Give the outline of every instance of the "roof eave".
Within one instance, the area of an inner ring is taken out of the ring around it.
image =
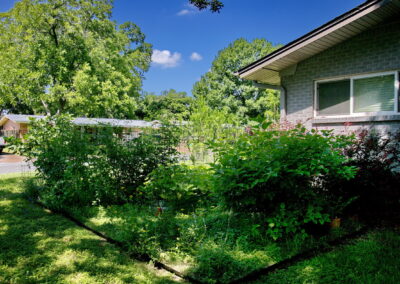
[[[3,126],[9,119],[5,116],[3,116],[0,120],[0,126]]]
[[[323,37],[328,35],[362,17],[380,8],[386,4],[394,0],[374,0],[372,1],[368,1],[332,20],[318,28],[295,40],[277,50],[241,69],[236,73],[240,78],[249,79],[248,77],[257,72],[263,69],[267,69],[268,65],[294,52]]]

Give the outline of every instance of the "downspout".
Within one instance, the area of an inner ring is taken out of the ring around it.
[[[281,122],[286,121],[287,113],[287,92],[285,87],[281,85],[282,86],[265,84],[254,82],[253,81],[253,85],[258,88],[263,89],[269,89],[276,90],[280,92],[280,120]]]
[[[282,122],[286,121],[287,115],[287,91],[285,87],[284,86],[280,86],[280,121]]]

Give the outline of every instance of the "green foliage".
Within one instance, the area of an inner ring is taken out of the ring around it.
[[[124,204],[104,207],[74,208],[72,214],[88,225],[125,244],[129,252],[138,253],[149,252],[154,258],[174,267],[189,267],[185,272],[204,283],[224,283],[229,282],[255,270],[285,259],[303,251],[354,230],[354,226],[345,231],[337,232],[338,234],[317,239],[310,237],[306,239],[298,235],[293,238],[286,238],[279,242],[272,241],[266,232],[262,217],[253,213],[237,213],[225,210],[219,206],[209,206],[199,207],[194,211],[184,212],[168,206],[161,212],[157,210],[157,205]]]
[[[14,138],[8,139],[12,149],[32,159],[34,164],[38,171],[38,176],[44,181],[44,186],[39,192],[39,198],[49,206],[56,208],[74,205],[111,204],[129,201],[134,201],[138,199],[137,188],[144,182],[147,175],[160,165],[174,161],[176,155],[175,146],[177,141],[173,136],[173,128],[163,127],[156,133],[143,133],[137,138],[127,142],[122,141],[113,131],[110,127],[99,127],[96,134],[89,134],[72,124],[69,117],[57,116],[32,121],[30,130],[24,137],[23,141]]]
[[[197,265],[189,272],[202,283],[229,283],[233,280],[245,275],[250,271],[254,270],[256,267],[261,268],[259,264],[265,262],[267,257],[263,253],[255,252],[251,256],[237,251],[230,251],[223,247],[221,247],[211,243],[200,249],[196,257]]]
[[[203,10],[208,8],[213,12],[219,12],[223,7],[224,6],[222,2],[218,0],[189,0],[190,4],[194,5],[196,7],[200,10]]]
[[[340,195],[348,198],[354,196],[358,198],[354,201],[346,211],[347,214],[352,215],[356,214],[361,218],[367,221],[380,223],[384,220],[396,218],[400,213],[400,192],[397,187],[400,183],[400,132],[390,133],[381,133],[377,131],[364,129],[358,133],[357,139],[351,146],[346,149],[345,153],[350,159],[349,165],[355,166],[358,170],[354,179],[348,180],[333,179],[329,181],[329,186]]]
[[[188,122],[182,125],[184,139],[190,152],[190,159],[194,165],[198,162],[212,162],[212,154],[208,147],[208,143],[221,139],[233,139],[242,131],[239,125],[238,119],[234,114],[230,114],[225,110],[212,109],[203,98],[199,98],[194,105],[193,113],[192,111]]]
[[[208,105],[214,109],[222,109],[228,112],[236,115],[242,120],[259,116],[266,117],[271,120],[278,120],[279,116],[279,96],[278,92],[270,90],[263,90],[255,87],[251,81],[242,79],[235,75],[239,69],[272,52],[278,47],[263,39],[256,39],[250,42],[244,39],[239,39],[230,44],[226,49],[220,51],[212,64],[211,70],[202,76],[201,80],[196,83],[193,88],[193,95],[197,98],[204,98]]]
[[[397,248],[400,241],[400,233],[398,229],[387,228],[373,231],[345,246],[340,247],[328,253],[321,254],[309,259],[294,264],[286,269],[282,269],[263,277],[257,281],[251,282],[255,284],[262,284],[266,283],[277,284],[286,283],[290,284],[305,283],[398,283],[400,280],[400,272],[398,268],[400,256],[400,250]]]
[[[73,0],[23,0],[17,2],[10,11],[0,14],[0,105],[12,106],[15,111],[31,110],[36,113],[54,114],[59,113],[69,113],[76,116],[129,118],[134,116],[144,71],[148,70],[151,60],[151,46],[145,42],[145,36],[135,24],[128,22],[118,25],[112,19],[112,0],[95,0],[91,1]]]
[[[351,142],[351,137],[333,135],[330,131],[323,131],[319,134],[316,130],[309,131],[299,126],[293,129],[285,131],[266,129],[270,124],[264,124],[262,128],[253,129],[250,134],[243,134],[235,141],[223,141],[217,142],[212,145],[219,161],[213,165],[215,171],[216,193],[227,207],[239,212],[249,211],[263,214],[266,218],[269,225],[268,232],[275,240],[287,234],[303,232],[302,225],[309,223],[322,224],[340,212],[331,212],[330,208],[342,202],[341,197],[333,194],[324,187],[325,180],[333,178],[349,179],[355,176],[355,167],[345,166],[347,159],[341,154],[341,150]]]
[[[164,201],[166,206],[169,208],[171,207],[176,210],[190,210],[192,211],[199,206],[209,202],[212,184],[211,175],[210,170],[205,166],[176,165],[162,166],[154,170],[149,176],[149,178],[142,190],[145,196],[151,200]]]
[[[136,197],[139,192],[138,188],[145,182],[148,175],[160,166],[176,162],[177,153],[176,146],[179,141],[179,137],[174,127],[164,124],[161,128],[156,130],[144,129],[139,137],[122,143],[119,139],[111,139],[107,144],[107,149],[105,149],[105,154],[107,158],[108,165],[112,168],[111,175],[116,181],[120,191],[131,198]]]
[[[159,254],[161,260],[171,265],[175,264],[180,271],[189,265],[188,273],[205,283],[218,283],[229,282],[262,267],[268,266],[318,244],[315,240],[307,243],[303,240],[295,239],[279,242],[270,242],[256,232],[261,230],[254,225],[253,214],[234,214],[211,207],[199,210],[193,214],[166,214],[155,216],[156,209],[134,204],[126,204],[121,206],[76,208],[75,214],[88,225],[99,230],[116,239],[123,240],[132,251],[136,249],[145,250],[151,249]],[[93,235],[58,216],[46,213],[42,209],[27,202],[22,195],[24,178],[14,175],[0,175],[0,215],[2,223],[0,249],[0,282],[9,283],[18,282],[73,282],[96,283],[103,282],[118,283],[122,282],[167,283],[170,278],[157,275],[145,265],[133,262],[113,246],[108,245]],[[329,253],[299,262],[292,266],[262,278],[254,283],[297,283],[301,282],[354,283],[397,283],[400,278],[399,267],[400,252],[398,246],[400,239],[399,229],[384,229],[380,228],[345,246],[340,247]],[[127,244],[128,239],[138,240],[134,242]]]
[[[156,120],[170,120],[174,121],[187,120],[189,117],[191,109],[193,102],[193,98],[187,96],[186,92],[178,92],[173,89],[162,92],[162,95],[146,94],[141,98],[140,102],[140,106],[136,113],[138,117],[143,119]]]

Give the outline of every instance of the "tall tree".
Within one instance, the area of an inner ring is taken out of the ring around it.
[[[167,119],[172,120],[188,120],[193,102],[193,97],[187,96],[186,92],[178,92],[173,89],[169,89],[171,90],[161,92],[161,95],[149,94],[144,94],[140,102],[140,107],[137,112],[137,116],[144,119],[157,120]]]
[[[263,90],[255,87],[251,81],[242,79],[234,74],[241,68],[249,64],[275,50],[279,46],[274,46],[269,42],[264,39],[256,39],[250,42],[242,38],[235,41],[226,48],[220,51],[212,64],[210,71],[205,74],[193,87],[193,95],[197,98],[203,98],[211,108],[225,109],[243,119],[252,118],[259,116],[267,117],[268,119],[275,120],[279,117],[279,96],[278,92],[270,90]]]
[[[87,116],[115,117],[119,118],[133,117],[141,87],[143,75],[150,67],[152,47],[145,42],[145,37],[138,26],[130,22],[118,25],[111,18],[112,0],[21,0],[9,11],[0,15],[0,103],[32,109],[36,113],[46,113],[50,114],[66,112],[74,115]]]

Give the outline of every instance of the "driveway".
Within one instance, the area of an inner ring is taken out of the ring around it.
[[[26,162],[24,157],[6,153],[4,153],[0,155],[0,174],[13,173],[18,173],[31,172],[35,170],[31,162]]]

